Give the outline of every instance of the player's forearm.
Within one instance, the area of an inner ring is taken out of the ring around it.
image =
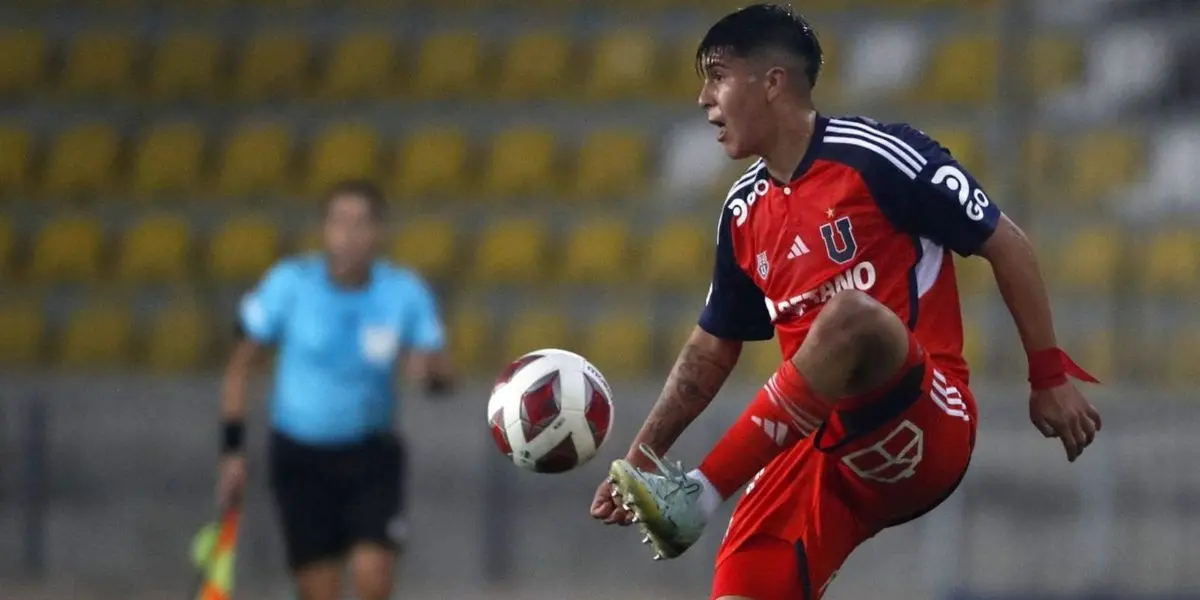
[[[1001,295],[1012,316],[1027,354],[1057,346],[1048,292],[1032,244],[1021,230],[1006,217],[1002,217],[996,231],[984,246],[981,253],[990,263]]]
[[[220,420],[226,423],[243,421],[246,413],[248,381],[259,351],[256,344],[248,341],[241,341],[235,347],[223,375],[220,399]]]
[[[642,443],[661,455],[666,452],[691,422],[705,410],[719,391],[736,364],[741,351],[741,342],[719,339],[697,327],[679,355],[660,396],[635,439],[626,458],[637,467],[648,468],[653,467],[638,449]]]

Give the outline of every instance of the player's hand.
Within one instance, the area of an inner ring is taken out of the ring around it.
[[[632,515],[621,506],[619,497],[613,497],[613,486],[606,477],[597,490],[590,509],[591,516],[595,519],[601,520],[606,524],[626,525],[630,523]]]
[[[245,456],[241,454],[230,454],[221,457],[218,469],[217,502],[219,507],[223,510],[240,505],[243,497],[243,493],[247,477]]]
[[[1087,401],[1070,381],[1056,387],[1031,392],[1029,408],[1031,421],[1043,435],[1049,438],[1057,437],[1062,441],[1068,460],[1072,462],[1076,460],[1087,446],[1091,444],[1102,425],[1100,416],[1096,408]]]

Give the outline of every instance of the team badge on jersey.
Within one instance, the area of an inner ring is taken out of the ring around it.
[[[767,252],[762,252],[757,255],[757,272],[760,278],[765,280],[768,276],[770,267]]]

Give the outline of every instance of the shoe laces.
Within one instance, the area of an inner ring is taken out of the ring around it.
[[[655,466],[663,478],[671,481],[678,486],[685,482],[687,477],[681,461],[675,461],[674,464],[669,463],[661,458],[646,444],[640,444],[639,449]]]

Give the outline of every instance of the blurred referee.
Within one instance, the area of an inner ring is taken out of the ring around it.
[[[238,325],[239,339],[225,373],[221,406],[222,448],[217,492],[223,507],[239,504],[247,475],[243,446],[247,379],[269,346],[278,346],[270,414],[269,478],[282,527],[288,562],[302,600],[338,600],[344,563],[349,562],[358,599],[381,600],[390,597],[396,560],[404,537],[404,445],[394,432],[396,374],[401,362],[409,380],[421,383],[432,394],[449,388],[449,369],[443,353],[443,329],[433,296],[418,275],[380,259],[377,254],[385,205],[381,191],[369,182],[350,181],[336,185],[324,199],[324,252],[279,261],[240,303]]]

